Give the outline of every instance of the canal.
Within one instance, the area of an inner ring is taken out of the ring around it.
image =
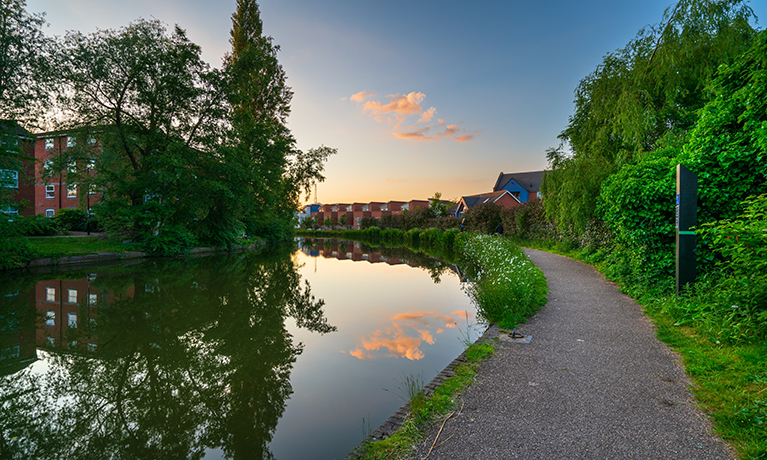
[[[37,274],[2,274],[0,289],[0,458],[223,458],[341,459],[401,406],[406,398],[405,380],[415,378],[427,383],[463,350],[465,342],[480,335],[472,306],[453,265],[402,249],[375,250],[354,242],[300,240],[294,245],[253,253],[182,260],[151,259],[136,265],[104,266]]]

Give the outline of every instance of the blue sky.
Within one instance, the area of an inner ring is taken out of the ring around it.
[[[324,145],[339,149],[326,165],[327,180],[318,186],[318,200],[324,203],[426,199],[438,190],[447,198],[490,191],[499,173],[545,169],[545,149],[559,145],[557,138],[573,109],[573,92],[580,80],[595,69],[605,54],[623,46],[644,26],[658,23],[672,0],[616,1],[605,0],[565,1],[440,1],[260,0],[264,30],[282,48],[278,56],[295,94],[289,124],[301,150]],[[152,18],[187,29],[190,39],[202,47],[204,60],[217,67],[227,49],[235,0],[26,0],[29,12],[46,12],[50,35],[62,35],[67,29],[89,33],[99,29],[118,28],[139,17]],[[767,19],[767,2],[751,2],[762,30]]]

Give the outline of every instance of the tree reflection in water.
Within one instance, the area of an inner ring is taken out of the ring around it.
[[[40,352],[41,363],[0,379],[0,458],[65,458],[69,459],[138,458],[201,458],[208,448],[220,448],[229,459],[274,458],[267,447],[292,391],[289,375],[303,344],[294,344],[285,326],[286,317],[293,317],[299,326],[322,334],[335,331],[323,314],[324,301],[313,298],[308,282],[303,283],[288,249],[269,253],[178,261],[151,261],[129,269],[114,269],[98,273],[91,285],[110,293],[110,302],[98,304],[98,314],[69,331],[67,342],[96,337],[97,350],[68,352],[57,349]]]

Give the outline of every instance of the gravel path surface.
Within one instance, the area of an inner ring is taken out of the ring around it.
[[[463,411],[447,421],[429,459],[734,459],[732,449],[712,434],[708,418],[696,407],[688,388],[690,383],[675,353],[655,338],[654,328],[635,302],[623,294],[592,267],[567,258],[535,250],[524,250],[546,276],[550,289],[548,305],[517,330],[533,337],[529,344],[498,342],[497,353],[480,366],[476,381],[462,396]],[[413,458],[423,459],[432,445],[440,427],[435,425],[428,433],[423,443],[416,448]]]

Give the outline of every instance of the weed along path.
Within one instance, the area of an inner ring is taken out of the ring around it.
[[[518,330],[533,337],[529,344],[497,341],[496,353],[479,367],[476,381],[461,397],[460,412],[429,430],[422,444],[416,447],[413,458],[450,459],[734,459],[733,451],[713,434],[705,414],[698,409],[688,388],[690,384],[677,355],[655,338],[654,327],[633,300],[623,294],[592,267],[567,258],[535,250],[524,250],[545,275],[550,289],[547,305]]]

